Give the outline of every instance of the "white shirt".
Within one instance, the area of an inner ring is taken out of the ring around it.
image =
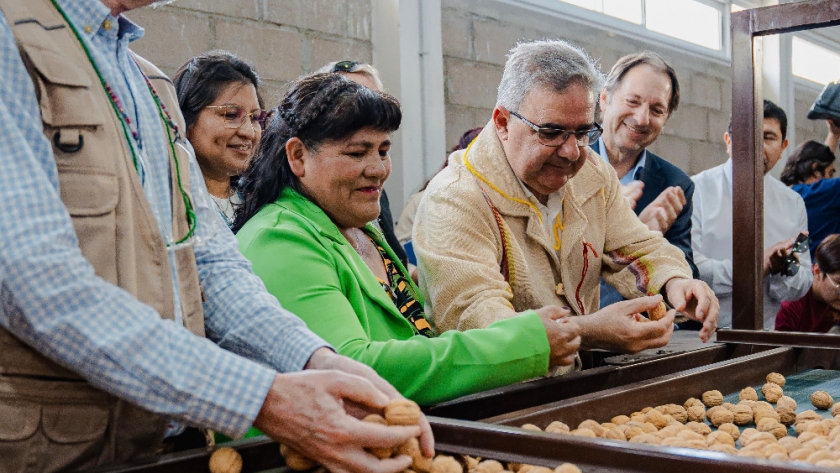
[[[722,164],[691,177],[695,184],[693,201],[692,232],[691,236],[694,260],[699,270],[701,279],[709,284],[719,299],[720,303],[719,327],[729,327],[732,323],[731,292],[732,288],[732,164],[731,159]],[[806,209],[802,197],[769,174],[764,179],[764,245],[765,249],[783,240],[795,237],[808,229]],[[764,328],[773,330],[775,317],[782,301],[798,299],[806,294],[810,288],[813,279],[810,254],[806,252],[797,254],[802,265],[795,276],[771,275],[764,279]]]
[[[557,247],[562,240],[563,199],[565,194],[565,186],[556,192],[549,194],[547,202],[544,206],[517,176],[517,179],[521,186],[527,198],[540,212],[542,218],[542,222],[551,242]]]

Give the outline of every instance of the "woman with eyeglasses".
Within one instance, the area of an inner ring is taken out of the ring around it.
[[[577,325],[565,317],[568,311],[553,305],[498,322],[480,330],[450,331],[438,337],[426,319],[422,295],[380,232],[371,222],[380,212],[379,197],[390,172],[391,135],[400,125],[402,114],[395,98],[358,84],[338,74],[314,74],[294,82],[270,122],[253,163],[242,177],[241,187],[244,203],[234,225],[242,254],[252,262],[254,271],[283,306],[303,319],[309,328],[335,347],[339,353],[369,365],[407,397],[421,404],[430,404],[544,375],[553,367],[572,364],[580,342]]]
[[[235,210],[242,201],[236,186],[240,174],[247,168],[257,148],[267,114],[263,109],[263,101],[259,91],[260,80],[252,67],[234,55],[224,51],[211,51],[192,58],[177,71],[174,80],[180,106],[186,122],[186,136],[193,147],[210,195],[220,214],[229,227],[233,221]]]
[[[775,327],[777,331],[832,333],[840,333],[840,284],[840,234],[833,234],[824,238],[814,251],[814,262],[811,269],[814,276],[811,288],[806,295],[798,300],[782,302],[781,308],[775,318]]]

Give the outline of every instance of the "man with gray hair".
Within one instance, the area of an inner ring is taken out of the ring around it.
[[[595,102],[603,77],[590,57],[582,50],[563,41],[537,41],[518,44],[509,54],[491,121],[467,149],[451,154],[448,166],[432,180],[419,207],[413,235],[427,311],[439,331],[485,327],[495,321],[553,304],[563,307],[581,328],[582,347],[634,352],[667,344],[673,329],[674,310],[669,311],[661,320],[647,322],[638,313],[658,307],[663,295],[673,308],[704,324],[699,337],[706,342],[716,327],[718,302],[706,284],[693,279],[682,253],[639,221],[623,196],[614,169],[587,148],[600,137],[601,129],[595,122]],[[599,281],[602,276],[632,299],[599,310]]]

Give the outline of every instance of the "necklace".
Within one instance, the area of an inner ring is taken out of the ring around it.
[[[141,70],[142,75],[157,107],[160,119],[169,126],[166,131],[172,159],[174,162],[177,184],[186,209],[186,219],[188,226],[187,235],[171,243],[166,241],[167,248],[175,248],[190,241],[194,234],[197,226],[195,210],[189,197],[184,189],[177,154],[175,150],[175,142],[181,140],[179,128],[171,116],[148,78]],[[64,11],[58,4],[56,0],[50,0],[54,7],[68,25],[84,51],[102,86],[108,96],[113,109],[121,119],[120,123],[136,170],[139,172],[137,155],[134,147],[130,145],[129,133],[133,136],[139,147],[139,132],[131,127],[130,119],[123,108],[112,88],[106,82],[83,38],[73,23]],[[135,64],[139,69],[139,65],[134,58]]]

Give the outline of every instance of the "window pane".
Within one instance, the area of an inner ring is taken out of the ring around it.
[[[642,11],[641,0],[603,0],[603,12],[608,15],[630,22],[637,24],[642,24]]]
[[[601,11],[600,4],[601,4],[600,0],[559,0],[561,1],[578,6],[584,8],[597,11]]]
[[[721,17],[719,9],[691,0],[646,0],[646,25],[649,30],[657,32],[712,49],[721,50]]]
[[[794,75],[822,84],[826,84],[833,81],[840,79],[840,55],[817,45],[797,37],[793,37],[792,42],[792,71]]]

